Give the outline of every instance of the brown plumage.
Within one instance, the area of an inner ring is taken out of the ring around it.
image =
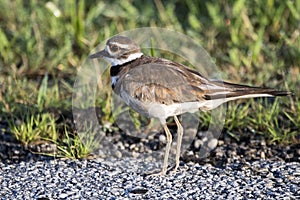
[[[167,170],[168,156],[172,140],[172,136],[166,124],[166,118],[173,116],[178,127],[178,135],[175,172],[179,165],[181,142],[183,131],[182,127],[176,116],[186,112],[194,112],[198,110],[210,110],[215,108],[225,102],[232,100],[244,98],[257,97],[286,96],[291,92],[279,91],[274,89],[254,87],[207,79],[198,72],[191,69],[181,64],[164,59],[147,56],[142,54],[138,45],[127,37],[120,36],[116,36],[107,41],[105,49],[95,54],[91,55],[91,58],[103,58],[112,63],[111,72],[113,91],[120,96],[126,103],[138,112],[149,117],[157,118],[161,121],[167,136],[167,144],[163,167],[161,174],[165,175]]]

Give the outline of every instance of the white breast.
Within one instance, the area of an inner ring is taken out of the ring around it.
[[[112,76],[111,79],[111,83],[113,87],[115,86],[119,78],[119,76]]]

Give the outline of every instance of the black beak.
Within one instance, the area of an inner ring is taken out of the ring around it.
[[[98,58],[102,58],[109,55],[107,53],[105,50],[101,50],[103,51],[100,51],[96,53],[89,56],[90,59]]]

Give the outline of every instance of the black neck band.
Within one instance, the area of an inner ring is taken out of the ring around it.
[[[132,63],[138,59],[140,58],[135,59],[133,60],[120,65],[111,66],[110,70],[110,74],[111,78],[113,76],[117,76],[122,69],[123,67],[127,66],[127,65]]]
[[[110,76],[112,77],[113,76],[117,76],[118,74],[122,69],[122,67],[125,65],[115,65],[117,66],[112,66],[110,69]]]

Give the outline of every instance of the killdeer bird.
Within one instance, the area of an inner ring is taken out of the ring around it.
[[[183,128],[177,116],[186,112],[194,112],[200,110],[205,111],[213,109],[226,102],[233,100],[244,98],[261,97],[284,96],[290,94],[289,92],[236,84],[215,80],[211,80],[202,76],[199,72],[193,70],[183,65],[166,59],[147,56],[142,53],[138,44],[127,37],[121,36],[115,36],[107,41],[105,49],[90,56],[90,58],[102,58],[111,63],[112,67],[110,68],[111,82],[114,92],[121,97],[124,102],[138,112],[151,118],[158,118],[163,126],[166,135],[167,141],[161,174],[165,175],[167,171],[169,153],[172,140],[172,136],[166,123],[167,117],[174,117],[178,130],[178,135],[176,153],[176,162],[174,172],[179,167],[179,163]]]

